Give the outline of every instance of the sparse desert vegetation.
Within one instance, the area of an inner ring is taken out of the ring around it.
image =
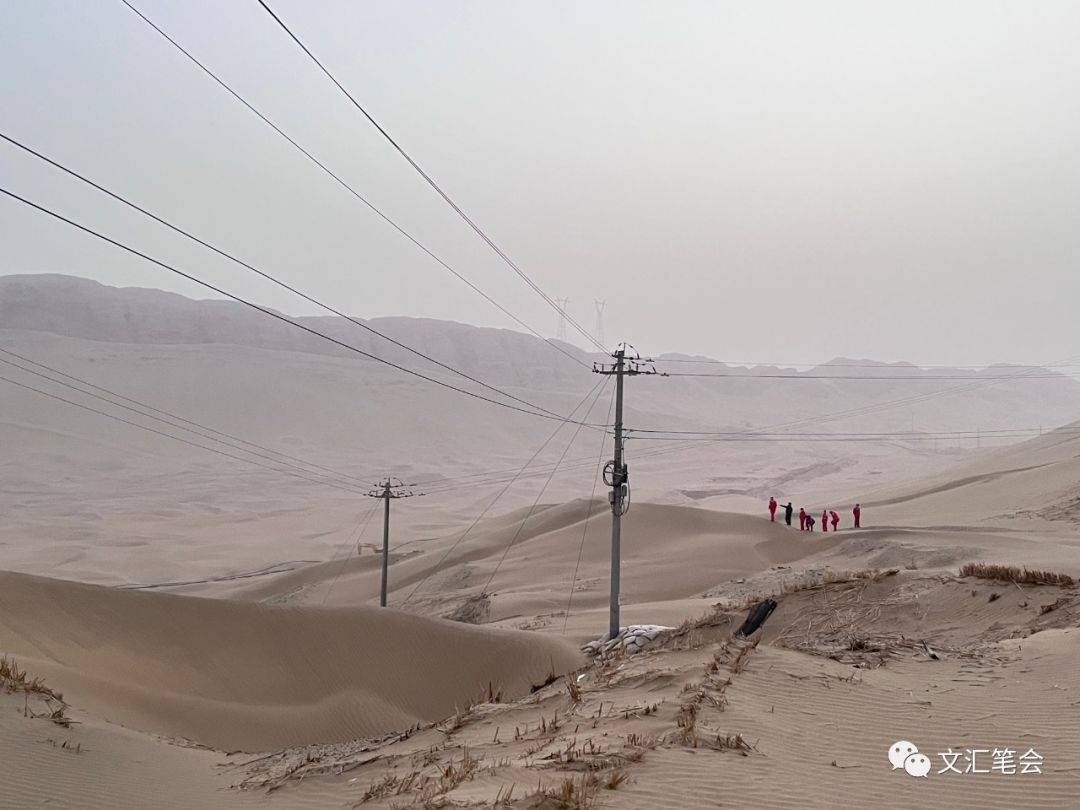
[[[1002,582],[1033,585],[1050,585],[1069,588],[1074,587],[1075,581],[1073,577],[1067,574],[1048,571],[1034,570],[1012,566],[971,562],[963,565],[960,569],[959,576],[964,577],[969,577]]]

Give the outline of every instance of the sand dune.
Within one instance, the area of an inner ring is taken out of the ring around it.
[[[573,607],[579,611],[607,606],[611,515],[605,502],[596,499],[538,507],[529,518],[527,508],[482,523],[443,560],[445,553],[461,538],[459,533],[411,545],[406,553],[392,556],[390,570],[390,604],[440,616],[486,588],[492,594],[490,621],[565,612],[571,580],[580,553]],[[667,601],[693,596],[722,581],[824,552],[844,540],[840,535],[798,535],[780,524],[770,524],[756,517],[686,507],[645,503],[635,505],[625,521],[622,537],[622,589],[625,603]],[[375,555],[311,566],[258,581],[202,589],[232,598],[314,604],[349,605],[369,603],[377,595],[380,573]],[[423,586],[410,601],[408,597],[423,581]]]
[[[25,667],[44,676],[76,705],[129,726],[189,739],[222,749],[262,750],[279,746],[371,736],[444,717],[479,697],[490,683],[510,697],[528,693],[530,686],[582,663],[575,649],[555,639],[430,620],[393,611],[366,609],[320,611],[118,590],[13,574],[0,574],[0,650],[16,655]]]
[[[407,796],[420,802],[425,792],[449,802],[489,805],[509,789],[518,801],[537,788],[558,794],[569,780],[604,806],[630,808],[722,806],[759,807],[914,806],[1069,807],[1080,738],[1071,710],[1078,688],[1068,674],[1080,659],[1080,637],[1075,627],[1076,592],[1050,587],[1026,587],[901,572],[890,576],[833,583],[784,594],[758,645],[729,637],[744,612],[721,610],[660,642],[651,652],[594,665],[575,681],[578,693],[558,681],[518,704],[481,706],[451,735],[433,728],[361,753],[318,752],[346,763],[359,762],[355,785],[322,778],[317,784],[285,779],[281,799],[299,802],[320,792],[326,803],[372,799],[366,806],[385,807],[404,801],[396,787],[408,779]],[[924,781],[893,770],[885,753],[899,739],[911,740],[933,759],[933,773]],[[1030,748],[1043,758],[1042,774],[991,773],[990,749],[1012,748],[1014,760]],[[940,752],[982,748],[981,773],[942,774]],[[439,783],[436,775],[450,763],[460,767],[466,752],[476,762],[474,774],[457,784]],[[249,777],[276,781],[268,766],[255,765]],[[920,644],[927,639],[938,658],[930,658]],[[1042,613],[1042,603],[1063,603],[1063,607]],[[294,751],[271,761],[280,766]]]
[[[1046,529],[1073,528],[1080,520],[1080,502],[1076,494],[1080,481],[1080,423],[1074,423],[1048,432],[1042,436],[982,454],[978,458],[935,475],[870,491],[861,496],[863,505],[885,522],[941,519],[952,524],[1019,519],[1026,522],[1039,521]]]
[[[607,629],[610,514],[601,489],[591,498],[599,438],[584,430],[568,452],[578,465],[556,476],[529,515],[546,475],[526,477],[461,540],[496,490],[490,482],[394,504],[389,610],[377,610],[379,516],[368,499],[232,464],[18,392],[0,390],[0,439],[10,451],[0,462],[2,567],[117,585],[113,588],[0,572],[0,650],[65,693],[80,724],[67,729],[19,713],[19,695],[0,696],[0,804],[228,806],[249,803],[297,807],[453,802],[486,805],[537,790],[562,790],[567,778],[627,776],[612,791],[593,784],[605,806],[639,808],[678,806],[1065,806],[1075,793],[1078,609],[1075,590],[955,578],[961,563],[979,559],[1080,574],[1080,439],[1070,429],[976,454],[922,445],[705,445],[661,457],[630,441],[633,501],[623,524],[623,621],[684,626],[644,655],[598,663],[584,661],[575,646]],[[0,282],[3,345],[139,398],[357,476],[383,471],[435,480],[521,464],[552,426],[427,389],[233,314],[229,306],[54,278]],[[938,387],[930,378],[868,388],[816,380],[791,388],[656,378],[632,381],[631,422],[739,429]],[[441,346],[460,367],[562,412],[581,398],[591,379],[528,336],[436,322],[388,318],[379,324],[406,342]],[[1045,777],[915,779],[891,772],[883,752],[902,737],[934,750],[967,745],[1035,746],[1049,758]],[[948,428],[1074,414],[1080,401],[1072,381],[1050,380],[1043,398],[1016,384],[924,403],[913,413],[920,427]],[[810,536],[765,519],[770,493],[813,509],[843,509],[844,531]],[[748,604],[772,593],[781,602],[755,647],[729,636]],[[906,430],[913,414],[905,409],[826,424],[835,429]],[[440,620],[483,592],[491,598],[478,627]],[[507,700],[476,706],[456,728],[433,726],[490,689]],[[898,568],[892,577],[844,579],[840,572]],[[864,503],[864,529],[847,529],[852,502]],[[562,435],[537,462],[554,463],[570,437]],[[688,705],[695,705],[697,739],[686,732]],[[48,740],[85,744],[76,755]],[[573,669],[574,679],[532,688]],[[937,661],[924,654],[923,639],[942,653]],[[405,738],[371,739],[420,726]],[[172,745],[180,737],[214,751]],[[469,756],[476,768],[453,783]]]
[[[79,808],[155,807],[176,808],[253,806],[259,799],[226,789],[231,782],[218,766],[222,758],[218,752],[177,745],[79,713],[73,726],[64,728],[40,719],[24,717],[22,697],[0,693],[0,808],[24,808],[44,806]]]
[[[0,443],[11,451],[0,462],[2,569],[111,585],[202,579],[294,560],[330,560],[348,544],[369,504],[358,495],[374,478],[390,473],[430,483],[493,470],[517,469],[554,429],[548,422],[460,395],[357,357],[228,302],[198,301],[154,290],[114,288],[66,275],[0,277],[0,347],[196,422],[355,476],[360,489],[343,491],[207,453],[6,384],[0,385]],[[737,431],[851,410],[855,415],[808,425],[805,429],[879,431],[1023,427],[1073,418],[1080,407],[1080,383],[1065,377],[1015,382],[990,379],[981,387],[895,408],[888,402],[959,385],[901,364],[883,364],[864,373],[926,377],[868,382],[811,379],[779,385],[752,379],[636,378],[627,391],[626,420],[631,427]],[[968,455],[966,447],[893,443],[829,444],[693,443],[669,454],[651,455],[663,443],[630,442],[629,455],[637,500],[750,512],[770,494],[797,497],[827,488],[849,494],[874,481],[933,473]],[[435,356],[469,374],[558,413],[568,413],[598,379],[587,370],[591,356],[568,347],[585,368],[528,334],[421,319],[380,317],[369,324],[405,344],[438,349]],[[396,539],[402,541],[444,536],[468,524],[501,487],[490,483],[429,495],[395,511]],[[583,429],[542,499],[551,504],[588,496],[595,480],[599,435]],[[477,387],[352,325],[319,317],[303,321],[366,350],[457,385]],[[531,503],[547,472],[541,469],[512,487],[495,511],[501,514]],[[4,375],[97,407],[103,403],[5,365]],[[566,428],[536,461],[540,468],[556,462],[571,437]],[[1004,373],[1000,370],[957,373],[972,380]],[[595,422],[609,401],[605,393],[592,413]],[[776,371],[741,368],[739,374]],[[135,416],[135,421],[177,432]]]

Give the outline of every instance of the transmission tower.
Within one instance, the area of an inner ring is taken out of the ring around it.
[[[559,315],[556,339],[566,342],[566,308],[570,301],[570,298],[556,298],[557,305],[559,310]]]
[[[386,607],[387,603],[388,581],[389,537],[390,500],[417,496],[425,494],[414,492],[410,488],[416,484],[406,484],[393,477],[389,477],[365,494],[369,497],[384,499],[384,524],[382,554],[380,598],[380,607]]]
[[[635,349],[627,343],[621,343],[612,355],[615,361],[611,364],[593,363],[593,373],[616,376],[616,388],[614,438],[614,459],[606,464],[603,472],[605,484],[611,487],[609,498],[612,514],[609,621],[609,639],[614,639],[620,631],[621,520],[628,510],[630,494],[628,472],[623,445],[623,380],[626,375],[657,374],[651,360],[642,359]]]
[[[605,345],[603,325],[603,314],[606,304],[606,300],[602,300],[594,299],[594,303],[596,310],[596,326],[597,340],[601,345]]]

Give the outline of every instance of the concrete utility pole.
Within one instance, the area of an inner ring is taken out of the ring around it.
[[[623,407],[624,377],[628,375],[653,374],[657,373],[650,360],[642,360],[632,346],[622,343],[612,355],[616,361],[612,364],[594,364],[593,372],[616,377],[614,441],[614,460],[607,463],[604,469],[604,483],[612,488],[608,498],[612,511],[612,523],[609,616],[609,638],[615,638],[621,630],[620,621],[621,528],[621,518],[629,509],[628,467],[624,460]],[[634,355],[627,357],[627,349]]]
[[[388,578],[389,536],[390,500],[423,495],[408,489],[414,484],[404,484],[400,479],[388,477],[365,495],[369,497],[384,499],[384,522],[381,573],[380,607],[387,607]]]

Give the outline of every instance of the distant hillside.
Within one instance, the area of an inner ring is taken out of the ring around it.
[[[920,370],[907,364],[850,365],[841,359],[805,373],[806,379],[676,377],[634,380],[627,406],[639,416],[635,428],[686,427],[720,430],[778,424],[844,411],[850,415],[822,423],[827,430],[937,430],[990,429],[1066,423],[1080,417],[1080,382],[1063,375],[1016,381],[979,379],[1009,374],[1008,366],[978,372],[955,369]],[[50,274],[0,276],[0,325],[1,329],[40,332],[101,342],[146,345],[218,344],[305,353],[361,360],[377,375],[385,370],[344,349],[231,301],[197,300],[153,289],[109,287],[87,279]],[[374,329],[494,385],[548,394],[559,392],[580,397],[597,379],[586,368],[529,334],[436,320],[394,317],[369,320]],[[294,319],[366,352],[459,384],[461,380],[339,317],[299,317]],[[780,369],[769,367],[744,368],[710,364],[685,365],[665,364],[661,370],[768,375]],[[895,375],[920,379],[874,380],[812,378],[824,371],[849,377]],[[566,344],[559,345],[587,366],[596,358]],[[398,374],[395,384],[430,388],[424,382]],[[898,407],[881,408],[899,399],[912,400]],[[944,397],[937,393],[950,388],[956,391]],[[689,355],[667,354],[664,358],[685,358]],[[978,384],[964,391],[967,381]]]
[[[0,382],[0,568],[103,582],[187,579],[289,560],[325,560],[354,545],[370,501],[359,493],[378,477],[391,473],[423,482],[432,492],[395,510],[395,530],[402,537],[447,536],[467,526],[546,440],[533,466],[493,508],[492,516],[529,505],[541,494],[546,504],[591,496],[599,460],[611,456],[610,436],[601,451],[602,431],[559,425],[443,388],[321,341],[234,303],[196,300],[155,290],[111,288],[86,279],[45,275],[0,277],[0,347],[199,424],[354,477],[345,490],[299,478],[261,455],[246,463],[160,436],[152,429],[249,459],[248,446],[220,446],[204,435],[161,424],[0,362],[0,376],[71,401],[65,402]],[[793,423],[802,431],[983,430],[1063,424],[1080,416],[1080,383],[1063,376],[1014,381],[982,379],[1002,374],[887,367],[915,380],[752,379],[642,376],[627,380],[626,423],[632,429],[735,431]],[[866,482],[934,475],[974,451],[972,443],[885,441],[842,443],[803,440],[698,442],[645,441],[646,434],[631,432],[627,448],[635,500],[756,512],[769,494],[792,497],[815,491],[865,491]],[[556,413],[569,414],[601,379],[590,371],[592,357],[565,346],[585,367],[528,334],[433,320],[382,317],[369,322],[381,331],[489,384]],[[492,394],[341,319],[303,318],[351,345],[470,391]],[[590,422],[608,421],[610,386],[593,400]],[[562,457],[564,463],[548,484],[547,469]],[[100,416],[101,409],[150,430]],[[710,373],[733,370],[709,363]]]

